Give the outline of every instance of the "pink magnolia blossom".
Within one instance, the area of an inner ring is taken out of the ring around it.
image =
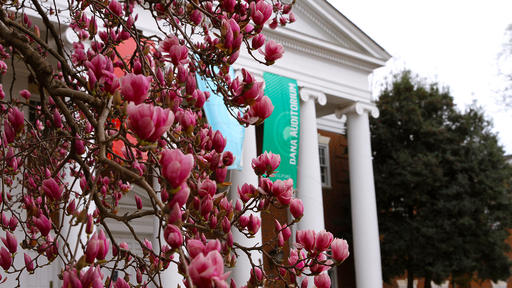
[[[217,189],[216,182],[208,178],[198,184],[198,193],[200,197],[204,197],[208,195],[210,195],[212,198],[215,194]]]
[[[251,43],[252,49],[256,50],[262,47],[265,43],[265,38],[264,34],[259,34],[252,38]]]
[[[265,56],[265,60],[269,63],[273,63],[278,59],[282,57],[284,53],[284,49],[281,44],[275,42],[275,41],[271,40],[267,42],[263,52],[260,48],[259,52],[263,55]]]
[[[290,212],[294,218],[299,219],[303,216],[304,212],[304,209],[302,200],[297,198],[295,198],[291,200],[290,205]]]
[[[190,154],[185,155],[178,149],[166,149],[162,152],[162,156],[160,160],[161,170],[162,175],[168,182],[174,188],[178,187],[187,180],[190,175],[192,169],[194,164],[194,157]]]
[[[313,263],[310,267],[310,271],[314,274],[318,274],[328,270],[333,263],[333,261],[328,259],[325,253],[320,253],[315,257],[315,261],[311,262]]]
[[[252,160],[252,167],[256,174],[259,176],[266,174],[269,176],[273,174],[273,173],[278,167],[280,163],[280,157],[278,154],[274,154],[270,152],[264,152],[264,153],[260,155],[256,158]]]
[[[227,167],[218,167],[215,171],[215,178],[217,182],[222,183],[225,181],[227,174]]]
[[[43,236],[47,236],[49,233],[52,227],[51,222],[45,215],[41,214],[40,215],[39,217],[33,217],[33,221],[38,230],[40,231]]]
[[[245,203],[249,201],[251,198],[255,196],[256,189],[253,185],[245,183],[242,186],[237,189],[240,199]]]
[[[271,17],[273,8],[272,5],[263,0],[259,0],[255,5],[255,2],[251,2],[250,8],[252,13],[251,15],[252,19],[256,25],[260,26],[265,24],[266,21]]]
[[[201,108],[203,107],[205,102],[207,99],[207,97],[205,96],[209,95],[209,93],[205,94],[206,93],[198,89],[195,89],[193,93],[192,92],[192,97],[194,105],[197,108]]]
[[[301,283],[301,288],[308,288],[308,285],[309,279],[310,278],[307,277],[303,278],[303,279]]]
[[[188,47],[180,45],[178,38],[176,36],[172,36],[165,39],[164,41],[160,42],[160,51],[167,53],[166,57],[170,58],[174,65],[184,64],[188,63]]]
[[[263,279],[264,274],[262,270],[260,268],[256,267],[252,268],[250,273],[251,277],[251,280],[255,281],[256,283],[260,283]]]
[[[224,216],[221,223],[222,228],[224,233],[228,233],[231,229],[231,223],[227,217],[225,216]]]
[[[4,244],[9,251],[11,253],[15,253],[17,250],[17,246],[18,246],[16,237],[14,235],[7,231],[6,233],[6,237],[4,238],[3,236],[1,239]]]
[[[287,226],[282,230],[283,236],[285,241],[289,241],[288,240],[291,236],[291,230],[289,226]]]
[[[203,16],[202,14],[199,10],[195,9],[190,13],[190,18],[191,22],[195,24],[195,25],[199,25],[201,22],[203,18]]]
[[[278,25],[277,17],[275,17],[269,25],[269,28],[274,29],[276,29]]]
[[[255,123],[258,121],[262,121],[267,118],[271,115],[274,109],[274,107],[269,97],[265,96],[263,96],[251,106],[248,112],[248,117],[251,118],[255,118],[255,120],[251,122]]]
[[[103,276],[102,272],[101,274],[100,266],[90,266],[85,273],[81,273],[86,269],[81,270],[80,280],[82,287],[99,288],[103,288],[104,286],[102,282]]]
[[[95,233],[89,240],[85,251],[86,261],[88,263],[94,263],[95,260],[99,250],[100,245],[97,234]]]
[[[229,166],[233,164],[235,159],[233,153],[230,151],[224,151],[222,154],[221,160],[223,165],[225,166]]]
[[[99,230],[98,236],[98,240],[100,244],[100,245],[97,256],[96,256],[98,260],[104,260],[107,254],[109,249],[110,241],[107,239],[105,234],[103,230]]]
[[[166,241],[171,247],[171,248],[176,249],[182,245],[183,243],[183,238],[182,234],[180,230],[177,226],[170,224],[168,224],[165,229],[164,232],[164,237]]]
[[[131,101],[137,104],[143,103],[147,98],[150,86],[150,78],[140,74],[138,75],[130,73],[120,79],[121,84],[121,94],[126,101]]]
[[[130,285],[122,278],[118,278],[115,283],[114,286],[114,288],[130,288]]]
[[[184,110],[177,113],[177,119],[182,127],[186,131],[192,130],[196,124],[196,116],[193,111],[188,110]]]
[[[313,251],[313,250],[315,246],[315,239],[316,235],[315,231],[311,230],[297,230],[296,234],[296,238],[297,244],[309,251]]]
[[[222,0],[222,7],[225,11],[230,13],[234,12],[234,9],[236,5],[237,0]]]
[[[261,226],[261,219],[253,214],[252,213],[249,217],[249,221],[247,226],[250,233],[252,234],[256,234],[259,230]]]
[[[221,153],[222,153],[226,145],[226,138],[223,137],[221,132],[217,130],[218,131],[215,131],[212,141],[213,148],[214,148],[216,152]]]
[[[191,258],[195,258],[199,254],[204,252],[206,248],[202,241],[194,239],[191,239],[187,241],[187,246],[186,244],[187,250],[188,252],[191,257]]]
[[[26,89],[24,89],[19,92],[20,96],[27,100],[30,99],[31,95],[31,93]]]
[[[59,128],[59,129],[63,127],[61,115],[57,109],[54,109],[53,112],[53,123],[54,127]]]
[[[127,110],[128,117],[127,124],[128,128],[136,134],[139,139],[151,142],[154,142],[160,138],[171,126],[174,120],[174,114],[168,109],[163,109],[160,107],[156,107],[151,104],[142,104],[136,105],[130,102],[128,105]]]
[[[209,213],[212,211],[214,204],[211,196],[207,195],[207,196],[201,199],[200,204],[200,212],[203,217],[208,218]]]
[[[30,272],[34,271],[34,263],[30,256],[28,254],[24,253],[24,258],[25,266],[28,272]]]
[[[2,247],[0,250],[0,266],[6,271],[9,269],[12,264],[13,257],[12,259],[11,254],[6,248]]]
[[[141,198],[137,195],[134,195],[135,200],[137,209],[140,209],[138,210],[142,209],[142,202]]]
[[[240,28],[237,22],[233,19],[228,20],[224,19],[221,25],[221,33],[223,40],[223,46],[230,51],[237,51],[240,47],[244,36],[240,32]]]
[[[349,252],[349,247],[347,241],[343,239],[335,238],[332,242],[331,244],[332,256],[335,261],[342,262],[346,259],[347,259],[350,253]]]
[[[79,278],[77,274],[75,269],[70,269],[63,272],[63,287],[69,288],[67,287],[76,288],[80,288],[82,287],[82,283],[81,283]]]
[[[73,146],[74,150],[78,155],[82,155],[86,152],[85,145],[84,141],[79,139],[74,139],[73,142]]]
[[[327,273],[323,273],[314,277],[314,283],[317,288],[330,288],[331,286],[331,281],[329,276]]]
[[[87,73],[89,77],[89,83],[92,89],[98,83],[99,87],[112,94],[119,88],[119,81],[117,77],[114,73],[113,65],[111,60],[101,54],[98,54],[89,61],[85,62],[86,66],[88,69]]]
[[[0,74],[5,74],[7,72],[8,68],[7,64],[4,61],[0,60]]]
[[[52,178],[47,179],[43,180],[42,185],[42,189],[45,195],[49,198],[54,201],[60,200],[62,196],[63,190],[61,186]]]
[[[176,204],[178,204],[180,208],[181,207],[187,203],[190,194],[190,190],[187,184],[186,183],[182,183],[178,190],[168,205],[172,207]]]
[[[102,229],[98,233],[94,233],[92,237],[88,241],[85,253],[87,263],[93,263],[95,259],[101,260],[105,259],[109,249],[109,240],[105,236],[105,235]]]
[[[316,233],[315,244],[315,251],[318,252],[322,252],[326,250],[331,244],[334,238],[333,237],[332,233],[331,233],[324,230]]]
[[[239,218],[238,222],[241,227],[243,228],[247,227],[249,223],[249,218],[250,220],[249,216],[243,215],[242,214]]]
[[[92,234],[93,230],[93,218],[91,214],[88,214],[87,217],[86,228],[85,230],[87,234]]]
[[[273,183],[272,188],[272,195],[276,197],[280,203],[284,205],[288,205],[290,204],[293,193],[293,181],[292,179],[288,179],[286,180],[277,180]]]
[[[109,6],[110,11],[114,14],[118,16],[122,16],[123,12],[123,9],[121,4],[115,0],[112,0],[109,5],[108,8]]]
[[[18,133],[22,131],[24,127],[24,114],[16,107],[12,107],[11,109],[10,107],[7,117],[8,120],[14,130],[15,133]]]
[[[288,258],[288,264],[292,266],[297,270],[302,270],[305,266],[305,260],[306,256],[302,249],[300,252],[295,249],[291,249],[293,250],[290,250],[290,254]]]
[[[229,272],[224,274],[224,262],[222,257],[220,253],[216,250],[211,250],[206,256],[202,253],[200,253],[194,258],[193,258],[188,267],[188,271],[191,279],[194,285],[198,287],[206,288],[221,287],[227,288],[227,284],[225,281],[229,275]]]
[[[169,224],[175,224],[181,221],[183,213],[178,203],[175,203],[172,207],[169,213],[169,215],[167,219]]]

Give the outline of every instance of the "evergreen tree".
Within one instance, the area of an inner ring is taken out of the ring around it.
[[[496,135],[491,132],[491,124],[484,116],[480,109],[471,106],[465,113],[457,112],[448,90],[440,89],[437,84],[425,84],[416,79],[408,70],[394,77],[393,82],[382,93],[377,103],[382,116],[372,121],[372,141],[384,277],[387,281],[407,271],[409,288],[414,278],[425,278],[428,287],[431,280],[438,283],[452,276],[458,284],[463,284],[474,278],[495,280],[508,278],[510,263],[505,253],[510,249],[505,242],[511,222],[510,213],[512,206],[509,184],[512,179],[512,172],[497,141]]]

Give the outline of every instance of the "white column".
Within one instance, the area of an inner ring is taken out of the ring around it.
[[[245,135],[243,144],[241,164],[242,168],[241,170],[233,170],[231,173],[231,180],[232,184],[230,192],[231,194],[231,199],[235,200],[239,198],[237,190],[237,186],[242,186],[244,183],[251,184],[257,187],[258,183],[258,178],[251,166],[251,160],[257,156],[255,126],[250,126],[245,129]],[[243,252],[239,251],[239,257],[237,258],[237,262],[231,273],[231,277],[236,283],[238,287],[246,284],[250,277],[250,272],[251,266],[248,256]],[[261,228],[254,236],[254,238],[248,238],[242,234],[235,228],[232,229],[233,236],[233,240],[243,246],[247,247],[258,246],[262,244]],[[258,264],[263,263],[262,256],[259,252],[252,252],[251,257],[253,263]],[[260,217],[260,213],[254,213],[255,216]]]
[[[378,223],[372,161],[369,122],[368,112],[375,118],[379,115],[378,109],[374,105],[359,103],[355,103],[349,107],[336,112],[336,116],[341,117],[344,113],[347,117],[347,133],[349,161],[350,187],[352,219],[352,224],[354,247],[354,254],[356,278],[356,283],[358,288],[366,288],[383,287],[382,279]]]
[[[181,282],[182,284],[183,276],[178,273],[178,267],[175,263],[171,262],[166,270],[160,272],[160,279],[163,288],[176,288]],[[153,233],[151,241],[155,253],[160,254],[160,244],[158,240],[158,235],[162,239],[163,245],[165,242],[162,229],[160,229],[160,221],[159,217],[153,216]],[[161,190],[160,184],[155,178],[153,186],[155,191],[159,191]],[[174,253],[174,260],[180,259],[178,253]],[[160,197],[160,193],[158,192],[158,196]]]
[[[300,134],[299,153],[297,177],[297,197],[303,201],[304,209],[304,215],[298,224],[297,229],[302,230],[308,229],[318,231],[325,229],[324,220],[322,186],[321,181],[318,148],[318,134],[316,122],[316,118],[315,99],[321,105],[326,105],[326,96],[320,92],[305,88],[300,88],[300,95],[301,100],[300,107]]]

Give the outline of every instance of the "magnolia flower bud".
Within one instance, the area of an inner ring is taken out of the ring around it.
[[[327,273],[323,273],[314,277],[314,283],[317,288],[330,288],[331,286],[331,281],[329,276]]]
[[[38,218],[34,217],[33,216],[33,221],[36,226],[41,233],[42,236],[47,236],[49,233],[51,229],[51,222],[45,215],[41,214],[40,215]]]
[[[42,189],[46,196],[55,201],[59,200],[62,196],[63,189],[59,185],[53,178],[49,178],[51,179],[47,179],[42,182]]]
[[[290,212],[293,216],[294,218],[298,219],[302,218],[304,211],[303,203],[301,199],[295,198],[290,201]]]
[[[24,253],[24,258],[25,266],[28,272],[30,272],[34,271],[34,264],[31,258],[28,254]]]
[[[1,239],[4,244],[9,251],[9,252],[13,254],[14,253],[17,251],[17,241],[15,236],[9,232],[7,230],[6,235],[6,237],[4,238],[2,237]]]
[[[331,247],[332,257],[335,261],[339,262],[343,262],[349,255],[349,247],[347,241],[343,239],[335,238],[333,242],[332,240]]]
[[[265,60],[269,63],[273,63],[278,59],[282,57],[284,53],[284,49],[281,44],[279,44],[272,40],[271,40],[266,43],[264,52],[260,50],[258,51],[265,56]]]
[[[175,188],[179,186],[186,181],[189,176],[194,164],[194,157],[190,154],[185,155],[178,149],[173,149],[171,150],[167,149],[162,152],[162,156],[160,160],[161,167],[161,171],[164,178],[168,181],[171,186]]]
[[[182,234],[180,230],[177,226],[170,224],[168,224],[165,229],[164,232],[164,237],[166,241],[171,247],[171,248],[176,249],[180,247],[183,243],[183,238]]]
[[[324,230],[317,233],[316,232],[315,247],[315,251],[319,252],[323,252],[324,251],[330,246],[332,241],[333,241],[333,234]]]
[[[13,258],[12,258],[10,253],[9,252],[6,248],[2,247],[0,250],[0,266],[6,271],[9,269],[12,264],[12,262]]]

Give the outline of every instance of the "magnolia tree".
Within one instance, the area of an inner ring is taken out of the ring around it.
[[[20,283],[22,276],[57,261],[61,262],[59,275],[64,287],[126,287],[165,286],[160,277],[172,262],[177,266],[185,287],[255,287],[273,283],[281,287],[288,285],[307,285],[309,277],[318,287],[331,287],[326,270],[348,257],[347,243],[325,231],[298,231],[288,259],[280,260],[264,252],[266,246],[283,250],[292,233],[290,227],[303,216],[302,202],[294,198],[292,181],[273,180],[271,176],[279,166],[280,156],[266,153],[251,161],[254,171],[260,178],[258,187],[247,184],[238,187],[238,196],[230,200],[227,194],[226,170],[234,161],[233,153],[224,150],[227,139],[209,126],[202,111],[203,105],[210,95],[196,87],[196,77],[208,79],[231,113],[243,125],[258,125],[274,110],[270,99],[264,95],[262,82],[243,69],[238,77],[230,77],[229,71],[243,48],[261,64],[271,65],[284,54],[282,46],[266,39],[261,32],[266,24],[272,29],[294,21],[291,4],[276,0],[150,0],[134,0],[16,1],[6,0],[0,8],[0,70],[9,81],[0,87],[2,129],[0,151],[2,180],[0,265],[4,271],[1,278],[11,277]],[[275,222],[275,239],[248,248],[234,241],[232,231],[237,230],[246,237],[253,237],[260,229],[261,221],[256,212],[267,211],[271,206],[289,210],[293,217],[288,223]],[[236,267],[237,258],[256,251],[262,254],[278,269],[264,273],[263,264],[251,262],[250,279],[246,284],[230,281],[226,267]],[[162,232],[152,241],[141,238],[133,224],[137,219],[152,216]],[[139,196],[134,197],[134,210],[119,214],[119,203],[136,185],[150,202],[145,206]],[[112,230],[113,223],[124,226],[138,247],[132,247],[116,238]],[[76,34],[76,41],[68,46],[61,37],[67,28]],[[135,44],[128,54],[120,49],[126,40]],[[34,85],[26,86],[27,78],[19,76],[21,69]],[[140,23],[157,31],[146,34]]]

